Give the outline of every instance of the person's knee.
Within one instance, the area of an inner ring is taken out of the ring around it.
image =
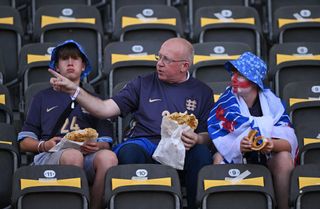
[[[279,175],[279,173],[287,172],[291,172],[293,170],[294,166],[294,162],[292,158],[290,153],[285,151],[281,151],[283,152],[279,152],[273,155],[271,159],[271,170],[277,175]]]
[[[66,149],[62,154],[60,158],[60,164],[63,165],[73,165],[81,167],[83,167],[83,159],[84,161],[83,155],[79,150],[73,149]]]
[[[117,157],[114,152],[113,152],[109,150],[101,150],[97,152],[94,159],[94,167],[97,169],[101,169],[106,170],[113,166],[117,165],[118,164],[118,160]]]
[[[142,147],[139,146],[135,144],[126,144],[119,150],[118,155],[119,164],[130,164],[143,163],[147,163],[148,160],[145,152]]]

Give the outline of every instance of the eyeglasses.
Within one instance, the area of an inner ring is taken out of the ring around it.
[[[188,60],[174,60],[167,57],[163,55],[158,55],[160,54],[156,55],[155,56],[156,61],[158,61],[162,60],[163,63],[167,65],[168,65],[174,62],[185,62]]]

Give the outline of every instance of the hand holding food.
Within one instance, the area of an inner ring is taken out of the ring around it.
[[[251,130],[248,135],[248,140],[252,142],[252,145],[251,150],[258,151],[259,151],[265,147],[267,143],[267,139],[265,137],[261,136],[255,137],[258,132],[257,130]]]
[[[96,130],[92,128],[86,128],[79,130],[70,132],[67,134],[66,134],[64,138],[65,138],[72,141],[79,142],[84,142],[88,140],[95,140],[98,136],[98,134]]]

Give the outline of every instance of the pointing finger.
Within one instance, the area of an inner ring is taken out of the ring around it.
[[[57,78],[61,78],[64,76],[62,76],[57,72],[49,68],[48,70],[49,72],[50,73]]]

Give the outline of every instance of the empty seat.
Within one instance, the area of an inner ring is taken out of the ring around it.
[[[320,196],[320,188],[319,184],[320,178],[320,164],[315,164],[311,165],[305,165],[297,166],[293,171],[291,176],[290,197],[290,204],[293,209],[315,209],[320,208],[318,204]]]
[[[320,52],[320,47],[319,43],[285,43],[283,44],[276,44],[270,49],[269,58],[269,77],[274,87],[275,92],[279,97],[283,98],[283,90],[285,86],[292,82],[305,81],[320,81],[320,60],[319,56]]]
[[[241,6],[217,6],[215,7],[203,7],[197,10],[196,13],[194,23],[194,28],[195,40],[199,42],[199,43],[212,41],[217,42],[237,42],[244,43],[250,46],[251,50],[260,57],[262,54],[262,46],[261,25],[259,16],[257,12],[254,8]]]
[[[318,6],[307,6],[303,5],[299,6],[292,6],[282,7],[276,10],[274,14],[273,31],[275,43],[277,40],[279,43],[296,42],[319,42],[320,30],[320,24],[318,20],[320,17],[320,2]]]
[[[6,124],[0,123],[0,127],[1,131],[0,134],[0,157],[1,161],[0,166],[1,171],[0,174],[0,186],[1,184],[0,191],[0,208],[4,208],[10,205],[11,201],[12,183],[14,173],[18,168],[20,164],[20,158],[19,151],[16,139],[16,131],[13,125]]]
[[[319,126],[320,108],[320,101],[309,101],[307,102],[302,102],[294,104],[291,108],[291,115],[293,126],[295,130],[296,135],[298,139],[299,152],[300,160],[300,164],[320,163],[320,130]]]
[[[89,207],[88,200],[89,202],[89,190],[87,181],[84,170],[80,167],[63,165],[42,165],[40,166],[25,166],[18,169],[15,173],[13,177],[12,200],[12,204],[14,208],[21,209],[48,208],[48,207],[56,209],[66,209],[75,208],[88,209]]]
[[[117,11],[116,16],[115,26],[113,36],[114,40],[127,41],[132,41],[147,40],[164,42],[166,40],[173,37],[179,37],[183,34],[181,18],[179,11],[174,7],[159,5],[137,5],[133,6],[126,6],[122,7]]]
[[[274,196],[272,179],[271,174],[267,168],[263,166],[255,164],[225,164],[223,165],[211,165],[203,167],[198,174],[198,180],[197,199],[201,209],[209,208],[224,209],[241,209],[245,208],[266,209],[274,209]]]
[[[111,209],[178,209],[182,208],[181,201],[181,195],[179,177],[176,170],[168,166],[157,164],[131,164],[129,165],[121,165],[110,168],[107,173],[105,184],[105,207]]]

